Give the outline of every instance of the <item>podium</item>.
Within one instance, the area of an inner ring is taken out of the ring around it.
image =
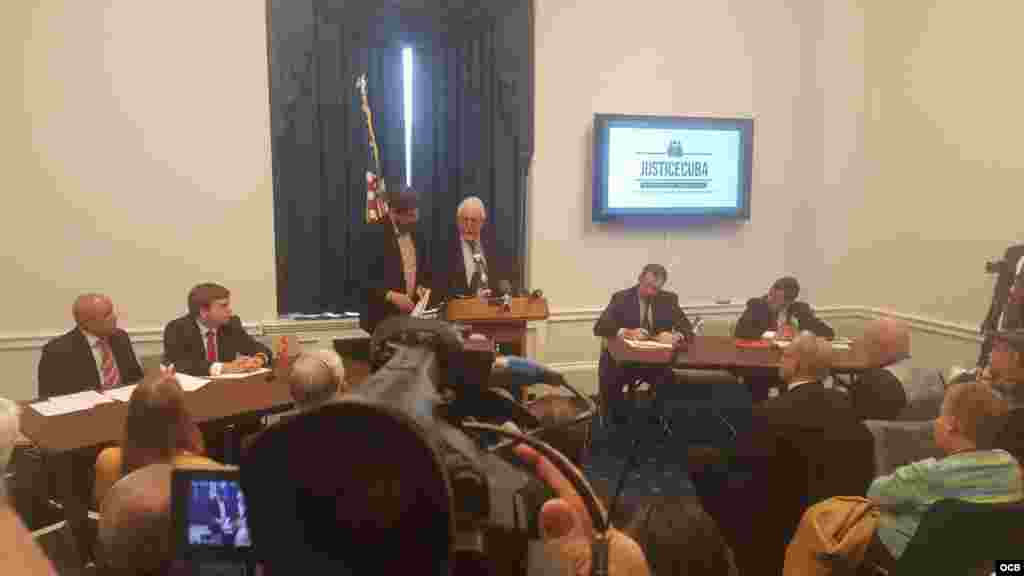
[[[519,297],[511,298],[507,309],[500,298],[487,300],[475,297],[451,300],[446,304],[445,315],[446,320],[471,327],[473,332],[484,334],[498,344],[506,345],[508,353],[525,357],[526,347],[526,326],[528,321],[548,319],[549,313],[548,304],[545,298]]]

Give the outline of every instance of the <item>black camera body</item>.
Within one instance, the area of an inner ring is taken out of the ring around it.
[[[466,431],[465,421],[498,423],[516,419],[515,401],[504,402],[488,388],[494,350],[463,340],[453,326],[442,322],[404,317],[386,320],[376,329],[371,346],[371,363],[376,369],[368,379],[338,400],[267,429],[244,454],[241,466],[242,487],[251,506],[250,516],[256,559],[269,563],[302,557],[327,559],[326,565],[347,567],[352,573],[388,572],[392,561],[412,562],[423,573],[475,574],[480,573],[526,575],[533,556],[529,542],[538,536],[530,533],[540,503],[526,501],[527,487],[538,482],[521,467],[481,446],[481,440]]]

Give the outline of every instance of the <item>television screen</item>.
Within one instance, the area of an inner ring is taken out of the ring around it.
[[[596,114],[594,122],[593,220],[600,221],[632,216],[661,217],[668,216],[749,219],[753,119],[739,119],[644,116]]]

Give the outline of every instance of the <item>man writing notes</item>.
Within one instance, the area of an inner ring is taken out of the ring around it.
[[[50,341],[44,346],[38,369],[39,397],[48,397],[90,390],[105,390],[141,380],[143,372],[137,360],[128,334],[117,327],[117,316],[110,298],[100,294],[85,294],[78,297],[73,304],[72,311],[76,326],[70,331]]]
[[[203,377],[230,373],[249,372],[269,365],[272,355],[269,348],[257,341],[245,331],[238,316],[232,314],[229,289],[214,283],[204,283],[194,287],[188,294],[188,314],[169,323],[164,330],[164,365],[174,365],[177,372]]]
[[[796,300],[800,290],[797,280],[792,277],[783,277],[776,281],[765,296],[751,299],[747,303],[746,309],[737,324],[734,333],[735,337],[743,339],[760,339],[765,331],[776,331],[793,336],[802,331],[808,331],[822,338],[833,338],[835,334],[830,326],[816,317],[812,309],[807,303]]]
[[[458,231],[458,237],[450,256],[451,260],[450,272],[447,276],[447,298],[478,295],[489,296],[491,292],[490,287],[494,284],[490,274],[492,254],[482,239],[482,232],[486,219],[486,209],[482,201],[473,195],[464,199],[457,208],[456,223]]]
[[[636,286],[615,293],[594,327],[594,335],[605,338],[643,339],[652,337],[662,342],[678,344],[685,334],[692,334],[692,326],[680,306],[676,293],[661,290],[667,279],[667,270],[660,264],[647,264],[642,270]],[[604,347],[599,364],[599,379],[606,416],[616,423],[623,423],[627,420],[624,410],[623,386],[629,385],[638,378],[643,378],[652,384],[670,375],[670,367],[658,367],[653,374],[650,368],[626,368],[619,366]]]
[[[412,188],[407,187],[390,198],[388,216],[378,223],[369,226],[367,246],[373,246],[379,251],[376,259],[371,259],[368,267],[364,286],[367,311],[360,319],[360,326],[371,335],[379,323],[390,316],[407,315],[413,311],[418,300],[426,294],[425,286],[429,285],[424,256],[418,246],[415,237],[415,230],[418,219],[417,194]]]

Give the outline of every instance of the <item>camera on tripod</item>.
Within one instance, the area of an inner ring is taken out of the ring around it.
[[[989,261],[985,263],[985,273],[990,274],[1001,274],[1008,269],[1008,263],[1004,260],[997,260],[995,261]]]

